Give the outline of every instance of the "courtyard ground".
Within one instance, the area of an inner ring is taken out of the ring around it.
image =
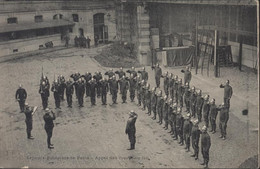
[[[121,104],[121,99],[118,95],[118,105],[101,106],[101,100],[97,98],[97,106],[90,106],[90,98],[84,98],[84,107],[79,109],[74,95],[73,100],[73,108],[67,108],[66,102],[61,102],[61,110],[54,110],[57,116],[52,140],[55,149],[51,150],[47,148],[43,117],[44,113],[42,109],[40,96],[38,92],[42,66],[51,83],[56,75],[61,74],[67,77],[77,71],[81,73],[99,71],[103,73],[110,68],[102,66],[93,58],[102,51],[102,47],[87,49],[79,49],[73,48],[45,53],[38,53],[32,56],[0,63],[1,80],[0,95],[0,106],[1,110],[0,121],[0,167],[21,167],[25,166],[47,168],[59,168],[63,167],[70,168],[99,168],[106,167],[113,168],[203,168],[199,163],[203,160],[200,152],[198,162],[189,156],[193,153],[186,153],[183,146],[179,146],[162,127],[148,116],[136,104],[129,101],[129,96],[127,104]],[[219,133],[218,127],[216,135],[210,134],[211,138],[210,161],[209,168],[236,168],[247,159],[258,154],[258,109],[258,86],[257,75],[249,72],[238,72],[236,68],[221,68],[221,78],[206,77],[200,74],[194,75],[196,71],[192,70],[193,75],[191,84],[203,90],[203,94],[209,93],[211,98],[215,97],[217,105],[223,101],[223,89],[219,88],[220,83],[230,79],[234,94],[231,100],[231,108],[227,131],[227,140],[218,139]],[[32,134],[36,139],[27,141],[25,127],[25,116],[20,111],[14,96],[20,82],[28,92],[27,102],[31,105],[40,106],[33,118],[33,127]],[[128,136],[124,133],[126,122],[128,118],[128,112],[133,109],[139,114],[136,124],[137,132],[137,138],[136,151],[126,151],[129,146]],[[175,68],[162,68],[163,72],[168,71],[183,78],[181,71],[182,67]],[[145,68],[149,73],[149,83],[155,87],[154,73],[149,66]],[[241,112],[248,104],[249,110],[249,118],[242,116]],[[49,107],[54,108],[54,100],[52,92],[49,98]],[[108,94],[108,103],[113,102]]]

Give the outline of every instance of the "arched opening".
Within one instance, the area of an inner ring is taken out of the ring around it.
[[[94,15],[93,14],[94,30],[94,35],[97,39],[98,38],[99,43],[103,43],[107,41],[108,39],[108,29],[106,25],[104,23],[104,13],[98,13]]]

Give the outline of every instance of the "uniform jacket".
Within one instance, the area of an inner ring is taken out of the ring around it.
[[[204,99],[200,96],[202,95],[197,95],[196,100],[196,107],[201,110],[202,108]]]
[[[232,87],[231,86],[226,84],[227,85],[220,85],[220,88],[224,88],[224,98],[231,98],[231,97],[233,93]]]
[[[229,113],[227,108],[221,108],[220,110],[219,117],[219,121],[222,123],[226,123],[228,118],[228,113]]]
[[[71,82],[67,82],[66,85],[66,95],[72,95],[74,92],[73,83]]]
[[[210,109],[210,104],[208,100],[204,100],[203,102],[203,106],[202,111],[203,109],[203,115],[204,117],[208,117]]]
[[[183,123],[183,133],[186,134],[191,135],[192,124],[190,120],[189,119],[185,119]]]
[[[45,122],[45,129],[48,128],[53,128],[54,126],[53,120],[57,119],[56,118],[54,114],[53,113],[53,118],[50,114],[46,113],[43,117],[43,118]]]
[[[129,117],[129,118],[126,125],[125,133],[127,134],[131,133],[135,133],[136,131],[135,123],[137,118],[137,116],[133,116],[135,117]]]
[[[209,135],[206,131],[205,133],[202,133],[201,136],[201,147],[202,147],[204,151],[209,151],[211,144],[211,140]]]
[[[210,107],[210,118],[212,119],[216,119],[218,111],[218,110],[215,104],[211,104]]]
[[[198,144],[200,136],[201,133],[199,129],[198,125],[192,125],[191,135],[192,139],[193,140],[197,142]]]
[[[116,80],[111,79],[109,82],[109,86],[111,91],[116,91],[117,93],[118,89],[118,81]]]
[[[17,89],[15,96],[16,99],[22,100],[26,100],[27,97],[27,93],[25,89],[24,88],[21,88]]]
[[[141,74],[141,76],[142,80],[143,80],[147,81],[148,79],[148,72],[147,72],[144,70],[140,71],[137,72]]]

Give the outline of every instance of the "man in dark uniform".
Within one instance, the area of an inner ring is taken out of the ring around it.
[[[174,99],[174,80],[173,75],[171,72],[169,75],[169,83],[168,81],[169,90],[168,88],[170,98],[173,99]]]
[[[130,78],[128,79],[129,81],[129,89],[131,102],[133,102],[135,98],[135,93],[137,82],[136,77],[135,79],[133,75],[130,75]]]
[[[137,81],[136,90],[137,92],[138,106],[141,106],[141,102],[142,98],[141,94],[142,90],[142,81],[140,76],[139,75],[136,77]],[[131,76],[133,76],[132,74]]]
[[[136,138],[135,133],[136,135],[136,130],[135,123],[138,116],[132,109],[129,114],[129,119],[128,119],[125,131],[126,134],[128,134],[128,136],[130,143],[130,148],[127,150],[131,150],[135,149]]]
[[[101,95],[102,105],[106,105],[107,103],[107,93],[109,89],[108,82],[106,78],[104,78],[100,81],[101,83]]]
[[[159,123],[161,126],[162,122],[162,118],[163,106],[164,101],[162,95],[162,91],[160,90],[157,95],[157,105],[156,106],[157,110],[156,111],[158,115],[159,119],[160,120],[156,123]]]
[[[102,73],[98,71],[97,71],[94,76],[93,76],[96,81],[97,87],[96,86],[97,97],[100,97],[101,96],[100,85],[101,87],[100,81],[102,78]]]
[[[52,85],[51,91],[53,92],[54,96],[56,109],[60,109],[60,86],[58,82],[58,80],[57,81],[56,79]]]
[[[146,83],[148,80],[148,71],[147,73],[144,66],[141,71],[139,71],[137,72],[141,74],[141,79],[145,81]]]
[[[167,71],[163,74],[165,75],[161,75],[162,78],[164,78],[164,91],[166,96],[168,97],[169,92],[168,91],[169,83],[168,72]]]
[[[152,69],[156,70],[155,71],[155,79],[157,88],[161,87],[160,86],[160,80],[162,73],[162,71],[158,63],[157,63],[156,67],[152,66]]]
[[[186,152],[190,151],[190,138],[191,134],[192,124],[190,120],[191,115],[189,113],[184,117],[183,128],[183,136],[185,143],[186,147],[185,145]]]
[[[141,94],[141,99],[143,106],[142,110],[146,110],[146,103],[145,99],[146,87],[146,83],[143,79],[142,81]]]
[[[109,81],[113,79],[112,77],[115,76],[115,72],[114,74],[113,69],[108,70],[110,71],[105,72],[105,75],[107,75],[109,80]],[[110,89],[110,94],[112,94],[111,89],[112,88],[108,88]]]
[[[127,79],[126,79],[124,75],[119,81],[120,85],[121,92],[122,98],[122,103],[126,103],[127,95],[127,91],[129,88],[129,83]]]
[[[79,78],[81,78],[80,74],[81,73],[77,72],[76,73],[71,75],[70,77],[73,78],[74,82],[76,97],[77,99],[78,97],[78,91],[77,90],[78,86],[78,82]]]
[[[44,81],[48,89],[50,89],[50,84],[48,79],[47,76],[43,76],[40,81],[40,86]]]
[[[184,73],[184,84],[189,83],[190,85],[191,78],[192,76],[190,71],[190,67],[188,66],[187,65],[186,70],[181,70],[182,73]]]
[[[79,47],[79,40],[77,36],[75,36],[74,41],[75,47]]]
[[[227,80],[225,85],[221,84],[220,87],[220,88],[224,88],[224,101],[225,105],[228,109],[229,111],[230,105],[230,100],[232,96],[233,92],[232,88],[229,83],[229,80]]]
[[[119,71],[115,71],[115,74],[118,74],[120,80],[123,76],[126,76],[125,71],[124,73],[122,66]]]
[[[156,118],[156,109],[157,101],[156,88],[152,88],[151,99],[151,108],[153,112],[154,116],[152,118],[154,121]]]
[[[209,114],[210,114],[211,131],[209,132],[212,132],[213,135],[216,131],[216,119],[218,111],[218,109],[215,103],[215,99],[213,98],[211,101],[210,110]]]
[[[19,87],[16,92],[15,97],[16,99],[19,103],[20,109],[22,113],[24,111],[25,101],[27,97],[27,93],[25,89],[23,88],[21,84],[20,83]]]
[[[199,149],[199,140],[201,131],[199,129],[199,125],[198,127],[199,121],[197,119],[193,121],[192,129],[191,130],[192,146],[194,150],[194,154],[192,155],[191,156],[191,157],[195,157],[195,161],[196,160],[198,159]]]
[[[178,86],[178,92],[177,90],[178,94],[177,93],[178,97],[178,103],[180,107],[183,107],[183,97],[185,88],[184,87],[182,83],[182,79],[179,79]]]
[[[92,106],[96,105],[96,93],[98,86],[96,80],[95,81],[94,76],[89,82],[90,87],[90,91],[91,103]]]
[[[185,85],[184,89],[185,87],[184,92],[184,100],[186,108],[186,112],[188,112],[189,114],[190,110],[190,104],[191,90],[189,86],[189,83],[185,83]]]
[[[201,92],[202,94],[201,90],[198,90],[196,100],[196,113],[198,117],[199,122],[201,122],[202,114],[202,109],[204,98],[203,100],[202,96]]]
[[[177,123],[177,112],[178,106],[177,108],[177,104],[176,101],[173,105],[173,140],[178,140],[178,133],[176,125]]]
[[[209,114],[210,108],[209,95],[205,95],[203,103],[203,108],[202,106],[203,114],[203,119],[207,128],[208,128],[209,124]]]
[[[179,76],[175,75],[174,80],[174,98],[176,103],[178,104],[178,83],[179,85],[178,77]]]
[[[80,78],[78,81],[78,85],[77,89],[78,95],[77,93],[78,97],[78,101],[79,107],[84,107],[83,102],[84,104],[84,100],[85,88],[85,83],[83,78]]]
[[[145,104],[148,110],[147,114],[150,116],[151,114],[151,98],[152,92],[150,88],[150,84],[147,84],[146,87],[145,97],[145,101],[146,103]]]
[[[87,43],[87,47],[90,48],[90,42],[91,40],[88,35],[86,41]]]
[[[191,114],[193,118],[194,117],[195,119],[196,115],[196,102],[197,98],[196,100],[197,95],[195,87],[193,86],[191,90],[191,94],[190,98],[191,108],[190,106],[191,110]]]
[[[163,128],[166,130],[168,129],[168,106],[169,108],[168,100],[166,99],[168,99],[167,95],[165,95],[163,101],[164,99],[163,106],[163,114],[164,124],[165,124]]]
[[[90,96],[90,86],[89,82],[92,78],[92,74],[88,72],[84,75],[83,75],[86,82],[86,97]]]
[[[219,115],[219,126],[221,133],[221,134],[222,135],[218,136],[224,140],[226,139],[226,131],[227,125],[228,115],[229,111],[228,113],[228,109],[225,104],[226,103],[222,103],[219,108],[220,112]]]
[[[25,103],[25,106],[24,113],[26,117],[25,121],[26,125],[27,137],[29,139],[35,139],[31,136],[32,124],[32,117],[37,109],[37,107],[31,107],[27,104],[29,103]]]
[[[131,70],[128,70],[125,72],[130,73],[130,76],[132,73],[135,78],[137,76],[137,72],[135,71],[135,67],[132,67]]]
[[[48,99],[49,95],[50,95],[48,86],[46,85],[45,81],[42,81],[42,84],[41,82],[39,92],[41,95],[43,110],[45,110],[48,106]]]
[[[112,94],[112,98],[113,104],[117,104],[116,100],[117,101],[118,86],[118,81],[116,79],[115,75],[109,80],[109,84],[110,90]]]
[[[183,137],[183,119],[184,121],[181,111],[181,107],[179,107],[177,108],[176,123],[176,127],[177,133],[180,139],[178,143],[180,144],[181,147],[184,143],[182,142],[184,142]]]
[[[208,168],[209,156],[209,150],[211,146],[211,140],[209,134],[207,132],[207,127],[205,126],[203,126],[201,130],[202,134],[201,132],[201,150],[203,158],[203,163],[200,164],[202,165],[206,165],[205,168]]]
[[[58,81],[60,85],[60,97],[63,102],[64,99],[64,93],[66,86],[66,84],[65,79],[63,75],[60,75]]]
[[[171,98],[168,100],[168,123],[170,126],[170,131],[167,133],[173,134],[173,102]]]
[[[52,143],[51,145],[51,139],[54,126],[53,120],[57,119],[56,118],[55,114],[48,108],[46,110],[45,116],[44,114],[43,118],[45,122],[45,126],[44,127],[47,134],[47,145],[49,149],[53,149],[54,148]],[[51,111],[52,115],[51,117],[50,113]]]
[[[72,96],[74,92],[74,90],[73,85],[74,85],[71,79],[69,78],[67,82],[66,83],[65,90],[66,88],[66,95],[68,107],[72,108]]]

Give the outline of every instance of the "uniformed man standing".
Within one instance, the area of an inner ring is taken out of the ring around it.
[[[69,78],[67,82],[66,83],[65,90],[66,88],[66,95],[68,107],[72,108],[72,96],[74,92],[74,90],[73,85],[74,85],[71,79]]]
[[[106,78],[104,78],[100,81],[101,83],[101,95],[102,105],[106,105],[107,103],[107,93],[109,89],[108,86],[108,82]]]
[[[191,134],[192,124],[190,120],[191,115],[189,113],[184,117],[183,128],[183,136],[185,143],[186,147],[185,145],[186,152],[190,151],[190,138]]]
[[[105,72],[105,75],[107,75],[109,80],[109,81],[113,79],[113,76],[115,76],[115,72],[114,74],[113,69],[108,70],[110,71]],[[110,90],[110,94],[112,94],[111,87],[109,88]]]
[[[183,97],[185,88],[184,87],[182,83],[182,79],[179,79],[178,86],[178,92],[177,90],[178,96],[178,103],[180,107],[183,107]]]
[[[122,79],[119,80],[121,92],[122,98],[122,103],[126,103],[127,95],[127,90],[129,89],[129,85],[128,81],[125,77],[124,75],[122,78]]]
[[[165,75],[161,75],[162,78],[164,78],[164,91],[166,96],[168,97],[169,92],[168,91],[169,83],[168,72],[167,71],[163,74]]]
[[[132,67],[131,70],[128,70],[125,72],[130,73],[130,76],[132,73],[135,78],[137,76],[137,72],[135,71],[135,67]]]
[[[230,100],[232,96],[233,92],[232,88],[229,83],[229,80],[227,80],[225,85],[221,84],[220,87],[220,88],[224,88],[224,101],[225,105],[228,109],[229,111],[230,105]]]
[[[151,98],[152,92],[150,88],[150,84],[147,84],[146,87],[145,97],[145,101],[146,103],[145,104],[148,110],[147,114],[150,116],[151,114]]]
[[[178,140],[178,133],[176,125],[177,127],[177,116],[178,112],[177,114],[178,107],[177,109],[177,105],[176,101],[173,105],[173,140]]]
[[[60,75],[60,79],[59,77],[58,81],[60,85],[60,97],[63,102],[64,99],[64,90],[65,92],[66,84],[65,79],[63,75]]]
[[[194,117],[195,119],[196,115],[196,104],[197,98],[196,100],[197,95],[195,87],[193,86],[191,90],[190,102],[191,104],[191,113],[192,117]]]
[[[56,109],[60,109],[60,86],[57,80],[56,79],[52,85],[51,91],[53,92],[54,96]]]
[[[37,109],[37,107],[31,107],[27,104],[29,103],[25,103],[25,107],[24,112],[26,117],[25,121],[26,125],[27,137],[29,139],[35,139],[31,136],[32,126],[32,121],[33,121],[32,117]]]
[[[21,84],[20,83],[19,87],[16,92],[15,97],[16,99],[19,103],[20,109],[22,113],[24,110],[25,102],[27,97],[27,93],[25,89],[23,88]]]
[[[202,134],[201,132],[201,150],[203,158],[203,163],[200,164],[202,165],[206,165],[205,168],[208,168],[209,156],[209,152],[211,145],[211,140],[209,134],[207,132],[207,127],[205,126],[203,126],[201,130]]]
[[[135,149],[136,138],[135,133],[136,135],[136,130],[135,123],[138,116],[132,109],[129,114],[129,119],[128,119],[125,131],[126,134],[128,134],[128,136],[130,143],[130,148],[127,150],[131,150]]]
[[[142,110],[146,110],[146,103],[145,99],[146,87],[146,83],[143,79],[142,81],[141,90],[141,98],[143,106]]]
[[[157,64],[155,68],[154,66],[151,68],[155,70],[155,79],[157,88],[161,87],[160,86],[160,80],[162,73],[162,71],[158,63]]]
[[[216,119],[218,111],[218,109],[215,103],[215,99],[213,98],[211,101],[210,110],[209,114],[210,114],[211,131],[209,132],[212,132],[213,135],[216,131]]]
[[[49,95],[50,95],[48,86],[47,86],[45,81],[42,81],[42,84],[41,82],[39,92],[41,95],[43,110],[45,110],[48,106],[48,99]]]
[[[226,139],[226,131],[227,125],[228,115],[229,111],[228,113],[228,109],[225,105],[225,103],[222,103],[219,109],[220,109],[219,120],[219,126],[221,133],[221,134],[222,135],[218,136],[224,140]]]
[[[174,81],[174,98],[176,103],[178,103],[178,84],[179,84],[178,80],[178,76],[176,75],[175,74]]]
[[[198,90],[197,96],[196,99],[196,113],[198,117],[199,122],[201,122],[202,117],[202,113],[203,99],[201,95],[201,90]]]
[[[87,72],[84,76],[86,83],[86,97],[90,96],[90,86],[89,82],[92,78],[92,74],[89,72]]]
[[[170,126],[170,131],[167,133],[170,133],[172,136],[173,132],[173,103],[172,99],[169,99],[168,102],[168,123]]]
[[[179,107],[177,108],[176,123],[176,127],[177,133],[180,139],[178,143],[180,144],[181,147],[184,143],[182,142],[184,142],[183,137],[183,119],[184,121],[181,111],[181,107]]]
[[[96,80],[93,78],[89,81],[90,89],[91,104],[92,106],[96,105],[96,92],[98,87],[97,84]]]
[[[210,108],[209,95],[205,95],[203,103],[203,108],[202,106],[203,114],[203,119],[207,128],[208,128],[209,124],[209,114]]]
[[[101,87],[100,80],[102,79],[102,75],[101,72],[97,71],[94,76],[96,82],[97,88],[96,86],[97,97],[100,97],[101,96],[100,85]]]
[[[174,80],[173,75],[171,72],[169,75],[169,80],[168,84],[169,88],[168,89],[170,98],[173,99],[174,99]]]
[[[187,65],[186,70],[181,70],[182,73],[184,73],[184,84],[189,83],[190,85],[191,78],[192,76],[190,71],[190,67],[188,66]]]
[[[165,124],[163,128],[166,130],[168,129],[168,109],[169,105],[168,104],[168,99],[167,101],[168,98],[165,94],[164,98],[163,107],[163,114],[164,124]]]
[[[194,154],[192,155],[191,156],[191,157],[195,157],[195,161],[196,160],[198,159],[199,149],[199,143],[200,135],[201,131],[199,129],[199,125],[198,127],[199,121],[197,119],[193,121],[192,129],[191,130],[192,146],[194,150]]]
[[[162,120],[163,106],[164,101],[162,95],[162,91],[160,90],[157,95],[157,105],[156,106],[157,110],[156,111],[158,115],[159,119],[160,120],[156,123],[159,123],[161,125],[162,124]]]
[[[45,126],[44,127],[47,134],[47,145],[49,149],[53,149],[53,147],[54,149],[53,144],[51,144],[51,139],[53,131],[54,125],[53,120],[57,119],[56,118],[55,114],[48,108],[46,110],[45,116],[44,114],[43,118],[45,122]],[[52,115],[49,114],[51,113]]]
[[[184,92],[184,100],[186,108],[186,112],[188,112],[189,114],[190,110],[190,103],[191,105],[190,100],[191,94],[191,90],[189,86],[189,83],[185,83]]]
[[[129,81],[129,89],[131,102],[133,102],[135,98],[135,93],[137,82],[136,77],[135,79],[133,75],[130,75],[130,78],[128,79]]]
[[[119,71],[115,71],[115,74],[118,74],[119,79],[120,79],[124,76],[126,76],[125,71],[124,73],[122,66]]]
[[[109,84],[110,90],[112,94],[112,98],[113,104],[117,104],[116,100],[117,101],[118,86],[118,81],[117,81],[115,76],[114,76],[109,80]]]
[[[148,71],[147,73],[144,66],[142,69],[142,71],[139,71],[137,72],[141,74],[141,79],[145,81],[146,83],[148,80]]]
[[[141,106],[142,96],[141,97],[142,89],[142,81],[140,76],[139,75],[135,78],[137,78],[137,85],[136,90],[137,92],[138,106]]]
[[[70,77],[73,78],[74,82],[76,97],[77,98],[78,98],[78,94],[77,96],[78,92],[77,90],[78,86],[78,81],[81,77],[79,72],[75,72],[77,73],[71,75]]]
[[[78,85],[77,89],[78,95],[77,93],[78,97],[78,101],[79,107],[84,107],[83,102],[84,104],[84,100],[85,88],[85,83],[83,78],[80,78],[78,81]]]
[[[157,101],[156,88],[154,88],[152,89],[151,98],[151,108],[153,112],[154,116],[152,118],[154,121],[156,118],[156,109]]]

